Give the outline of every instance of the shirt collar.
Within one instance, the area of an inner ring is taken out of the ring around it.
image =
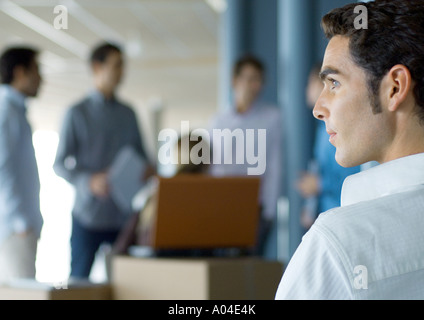
[[[95,103],[99,105],[104,106],[114,105],[114,104],[116,101],[115,95],[110,99],[106,99],[104,95],[99,90],[95,89],[93,89],[90,94],[91,98]]]
[[[15,106],[20,108],[22,111],[26,112],[26,103],[25,105],[26,96],[17,90],[12,86],[7,84],[5,84],[0,86],[0,90],[1,94],[8,98],[11,103]]]
[[[262,105],[262,104],[259,100],[255,100],[247,111],[243,113],[239,113],[236,108],[234,103],[233,106],[231,109],[231,110],[234,115],[242,117],[245,116],[256,113],[260,108]]]
[[[341,205],[345,206],[364,201],[376,199],[388,195],[408,191],[424,185],[424,153],[422,153],[397,159],[377,166],[346,178],[342,188],[341,201]]]

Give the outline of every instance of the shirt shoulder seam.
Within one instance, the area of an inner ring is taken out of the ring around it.
[[[351,294],[354,297],[356,297],[355,291],[352,284],[354,280],[352,272],[353,272],[353,267],[348,256],[340,243],[333,234],[330,229],[321,224],[317,225],[314,225],[316,232],[322,235],[326,240],[329,246],[334,249],[335,254],[338,256],[343,266],[344,271],[348,277]]]

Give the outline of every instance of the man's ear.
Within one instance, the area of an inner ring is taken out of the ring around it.
[[[393,67],[384,78],[382,82],[382,94],[385,96],[382,98],[388,102],[387,106],[388,110],[392,112],[397,110],[402,103],[406,100],[412,88],[412,78],[409,70],[406,66],[398,64]]]

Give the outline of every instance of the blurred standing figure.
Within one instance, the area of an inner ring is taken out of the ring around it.
[[[0,88],[0,282],[9,280],[13,278],[35,278],[36,272],[35,264],[37,248],[37,244],[43,224],[40,208],[40,184],[38,171],[32,139],[32,130],[27,119],[26,97],[36,97],[41,81],[37,60],[37,51],[30,48],[9,48],[0,57],[0,72],[2,84]]]
[[[259,147],[260,139],[255,140],[256,146],[248,145],[247,138],[244,142],[246,146],[245,151],[249,148],[257,149],[255,155],[262,158],[257,160],[266,164],[265,172],[260,175],[261,179],[260,200],[262,209],[259,227],[257,246],[255,254],[263,256],[267,238],[277,211],[277,202],[281,192],[282,170],[283,165],[282,158],[282,138],[281,125],[282,121],[280,111],[277,106],[270,106],[258,100],[265,80],[265,70],[261,61],[256,57],[248,55],[239,59],[234,66],[233,75],[233,91],[234,95],[232,108],[228,111],[217,115],[212,122],[210,130],[219,129],[223,131],[228,129],[233,133],[241,129],[246,137],[247,130],[255,129],[255,135],[258,136],[258,130],[262,129],[266,130],[266,153],[262,154],[258,151],[264,146]],[[224,157],[232,158],[221,159],[220,163],[213,162],[210,167],[210,173],[215,176],[234,176],[247,175],[249,166],[244,155],[244,164],[237,164],[237,153],[240,149],[239,141],[232,143],[232,150],[218,150],[219,146],[226,145],[212,139],[211,143],[213,154],[219,153]]]
[[[340,206],[341,191],[343,183],[346,177],[360,172],[360,166],[345,168],[339,165],[335,159],[336,148],[329,142],[329,137],[326,130],[326,124],[322,121],[318,121],[316,130],[313,154],[313,158],[309,165],[308,171],[303,173],[297,184],[297,188],[305,199],[305,203],[304,208],[301,214],[301,221],[302,225],[305,229],[309,229],[314,222],[318,215],[320,213]],[[313,109],[324,87],[319,75],[321,68],[321,62],[310,71],[306,94],[308,107]]]
[[[123,58],[121,50],[118,46],[105,42],[94,49],[91,56],[91,65],[95,88],[83,99],[68,110],[63,123],[54,168],[56,173],[75,186],[76,192],[76,197],[72,214],[71,250],[71,277],[89,277],[91,269],[97,250],[102,243],[113,243],[120,229],[128,218],[131,212],[122,212],[114,202],[109,193],[108,176],[108,170],[115,157],[124,146],[131,146],[148,162],[148,158],[144,149],[135,113],[132,108],[119,100],[116,96],[116,90],[121,81],[123,73]]]

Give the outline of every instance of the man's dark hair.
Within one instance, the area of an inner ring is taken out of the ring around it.
[[[10,84],[13,80],[13,75],[14,69],[18,66],[22,66],[27,70],[35,60],[38,53],[38,51],[32,48],[26,47],[13,47],[5,50],[0,58],[0,72],[1,82],[4,84]]]
[[[377,0],[373,2],[349,4],[341,8],[335,9],[323,17],[322,26],[325,34],[328,39],[338,35],[349,37],[349,50],[354,62],[366,72],[368,88],[374,114],[381,112],[381,105],[379,97],[379,92],[382,79],[394,65],[401,64],[408,68],[416,84],[413,90],[416,103],[419,107],[418,115],[424,124],[424,0]],[[359,14],[354,12],[354,8],[359,5],[366,6],[368,13],[368,29],[355,28],[354,23]]]
[[[106,42],[99,45],[95,47],[91,54],[90,59],[90,63],[92,64],[95,62],[104,63],[107,58],[111,52],[123,53],[121,49],[118,45]]]
[[[237,77],[241,72],[242,69],[247,65],[253,66],[256,69],[261,73],[263,79],[265,75],[265,68],[261,60],[254,56],[250,54],[246,54],[237,60],[234,66],[233,73],[233,77]]]

